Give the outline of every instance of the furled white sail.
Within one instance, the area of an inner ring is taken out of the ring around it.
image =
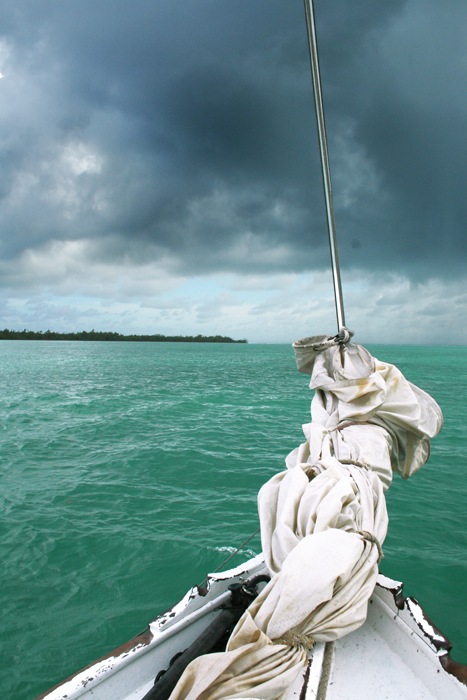
[[[390,486],[393,470],[408,479],[429,457],[429,441],[442,427],[442,412],[430,396],[407,381],[395,366],[376,360],[363,346],[349,343],[343,348],[326,335],[297,341],[294,345],[299,370],[311,374],[310,388],[317,390],[312,402],[312,422],[304,426],[305,442],[286,458],[287,470],[276,475],[261,488],[258,499],[263,551],[272,579],[240,619],[230,638],[226,652],[199,657],[188,666],[171,696],[171,700],[214,700],[245,697],[276,700],[284,694],[306,663],[308,652],[314,642],[334,640],[358,628],[366,619],[368,601],[375,586],[382,545],[387,531],[388,521],[384,492]]]

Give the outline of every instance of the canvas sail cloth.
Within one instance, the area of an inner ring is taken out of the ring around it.
[[[375,586],[382,543],[386,535],[388,522],[384,493],[391,483],[393,470],[407,478],[425,462],[429,454],[429,439],[435,436],[442,426],[441,410],[430,396],[408,382],[395,366],[375,360],[363,346],[348,343],[343,350],[325,335],[301,340],[294,344],[298,369],[311,375],[310,387],[317,390],[312,402],[312,422],[304,426],[306,441],[286,459],[287,470],[276,475],[261,488],[258,499],[263,551],[272,579],[244,614],[233,631],[226,652],[199,657],[188,666],[171,695],[171,700],[218,700],[222,698],[259,698],[275,700],[283,696],[307,662],[308,650],[315,641],[332,641],[358,628],[366,619],[368,601]]]

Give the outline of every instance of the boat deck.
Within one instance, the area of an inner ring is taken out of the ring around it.
[[[325,681],[326,668],[323,668],[323,681],[319,692],[314,696],[319,700],[433,700],[459,700],[467,698],[467,687],[443,669],[439,658],[448,654],[449,642],[429,621],[414,599],[407,599],[402,610],[398,609],[387,589],[377,586],[369,605],[367,621],[361,628],[332,644],[332,658],[327,685]]]

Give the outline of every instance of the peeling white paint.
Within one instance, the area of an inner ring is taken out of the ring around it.
[[[377,580],[377,584],[391,591],[402,588],[404,583],[389,578],[384,575],[380,573]]]
[[[264,563],[264,556],[265,555],[261,554],[251,559],[247,563],[249,568],[245,568],[245,563],[240,565],[236,567],[223,572],[217,572],[212,574],[208,574],[208,582],[211,581],[223,580],[242,575],[248,576],[250,570]]]
[[[181,600],[170,609],[156,618],[155,620],[150,623],[150,628],[153,633],[156,631],[153,627],[161,629],[166,624],[184,611],[188,604],[195,596],[199,595],[196,588],[191,588]]]
[[[445,636],[436,631],[435,629],[426,617],[422,608],[412,600],[406,598],[406,603],[409,610],[415,620],[423,632],[432,642],[436,641],[446,643],[448,641]],[[442,654],[446,654],[446,649],[441,649]]]
[[[64,696],[70,700],[83,694],[83,689],[91,684],[91,687],[98,684],[102,676],[108,674],[113,671],[129,656],[136,653],[147,645],[139,644],[129,651],[117,657],[110,657],[98,662],[91,667],[80,672],[68,681],[62,684],[45,696],[43,700],[63,700]]]

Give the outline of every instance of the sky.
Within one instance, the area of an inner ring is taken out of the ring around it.
[[[124,333],[221,334],[256,342],[291,342],[301,337],[337,331],[304,13],[303,0],[83,0],[0,0],[0,327],[63,331],[108,330]],[[467,344],[467,37],[467,3],[463,0],[315,0],[316,16],[346,322],[362,343]]]

